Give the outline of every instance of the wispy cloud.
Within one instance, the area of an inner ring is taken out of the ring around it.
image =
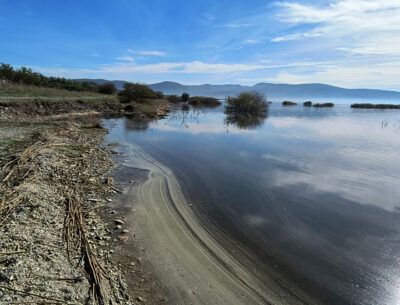
[[[306,38],[315,37],[321,36],[321,33],[315,32],[306,32],[304,33],[297,33],[280,36],[276,37],[271,40],[273,42],[288,41],[293,40],[297,40],[302,38]]]
[[[249,27],[252,25],[248,23],[231,23],[227,24],[221,25],[222,27],[231,28],[240,28]]]
[[[276,4],[283,9],[279,14],[281,22],[288,23],[294,25],[308,25],[312,29],[297,33],[292,33],[271,39],[276,42],[288,40],[296,40],[313,37],[321,36],[322,39],[330,39],[337,44],[344,44],[341,50],[348,50],[352,53],[369,54],[400,54],[400,45],[399,41],[400,25],[400,1],[386,0],[344,0],[340,1],[334,1],[326,6],[306,5],[298,3],[288,2],[281,2]]]
[[[249,39],[245,41],[247,44],[257,44],[263,42],[261,40],[253,39]]]
[[[128,49],[128,52],[141,55],[148,56],[166,56],[166,53],[161,51],[154,50],[142,51],[137,51],[132,49]]]
[[[235,63],[231,64],[217,63],[207,63],[199,61],[195,61],[191,62],[164,62],[153,64],[140,65],[132,63],[121,63],[114,65],[107,65],[98,70],[92,70],[91,72],[121,73],[139,72],[144,73],[157,73],[161,74],[170,73],[199,74],[213,74],[235,72],[251,71],[268,68],[268,66],[260,64],[245,64]]]
[[[123,61],[127,61],[132,62],[136,60],[134,58],[129,56],[124,56],[126,57],[117,57],[116,60]]]

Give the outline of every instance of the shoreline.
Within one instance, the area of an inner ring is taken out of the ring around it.
[[[154,285],[161,293],[158,299],[170,304],[313,304],[311,300],[299,300],[279,286],[272,277],[257,278],[249,269],[254,267],[239,259],[237,255],[226,250],[218,239],[217,235],[212,233],[216,228],[210,227],[195,214],[183,194],[178,181],[171,171],[148,155],[139,147],[132,144],[120,143],[122,170],[115,172],[116,183],[121,182],[127,187],[124,193],[112,203],[112,208],[125,216],[124,221],[129,230],[128,239],[124,246],[129,250],[124,252],[137,253],[143,269],[153,273],[158,280],[158,284]],[[142,177],[132,185],[127,181],[129,174],[137,171],[141,172]],[[124,260],[123,253],[119,259]]]
[[[112,160],[113,148],[102,146],[106,130],[100,124],[100,116],[126,115],[139,115],[142,119],[162,117],[168,113],[168,102],[159,100],[147,109],[135,108],[134,112],[116,111],[119,105],[115,103],[93,106],[77,101],[69,102],[49,101],[49,105],[41,102],[0,104],[0,159],[2,166],[0,173],[0,289],[0,304],[18,303],[85,304],[134,304],[141,299],[128,290],[121,264],[114,259],[116,247],[124,242],[123,236],[113,236],[112,226],[100,218],[101,213],[119,190],[119,186],[108,179],[109,173],[117,164]]]

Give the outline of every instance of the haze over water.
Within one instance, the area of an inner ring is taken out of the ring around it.
[[[235,122],[226,123],[223,107],[209,110],[197,109],[172,111],[168,117],[159,121],[145,122],[127,118],[111,119],[103,121],[111,129],[107,141],[134,142],[157,160],[173,170],[195,210],[252,252],[260,263],[260,272],[272,268],[283,275],[289,285],[295,285],[325,304],[367,304],[392,305],[400,303],[400,199],[400,110],[356,110],[347,105],[337,105],[332,109],[319,109],[300,106],[286,107],[274,102],[269,108],[268,117],[253,128],[239,128]]]

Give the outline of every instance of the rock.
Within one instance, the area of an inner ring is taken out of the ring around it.
[[[107,201],[108,202],[112,202],[112,199],[108,198]]]
[[[118,236],[119,240],[124,242],[128,239],[127,238],[126,236],[119,236],[119,238]]]
[[[100,199],[90,198],[87,200],[90,202],[98,202],[99,200]]]
[[[122,233],[129,233],[129,230],[124,229],[123,231],[122,229]]]
[[[105,181],[106,185],[112,185],[114,181],[115,180],[111,177],[108,177],[108,179],[107,177]]]
[[[143,298],[139,296],[138,298],[137,296],[137,300],[141,302],[144,302],[144,298]]]
[[[124,223],[125,222],[119,219],[116,219],[114,220],[116,224],[123,225]]]
[[[122,228],[122,226],[121,225],[117,225],[116,228],[117,230],[118,228],[118,230]]]

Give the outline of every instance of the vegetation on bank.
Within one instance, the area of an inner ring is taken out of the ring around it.
[[[400,105],[398,104],[379,104],[361,103],[351,104],[351,108],[368,109],[400,109]]]
[[[217,98],[200,96],[193,96],[195,97],[190,97],[188,101],[189,104],[195,107],[207,107],[211,108],[220,106],[222,104]]]
[[[189,93],[183,93],[182,96],[174,95],[170,95],[165,98],[169,101],[169,102],[174,104],[181,103],[187,103],[194,107],[202,107],[213,108],[221,105],[222,104],[218,99],[213,97],[200,96],[196,96],[190,97]]]
[[[318,104],[314,104],[313,107],[321,108],[325,108],[334,107],[334,103],[316,103]]]
[[[64,78],[54,77],[47,77],[40,73],[36,72],[29,68],[22,66],[21,68],[17,69],[8,64],[2,63],[0,65],[0,84],[3,86],[10,84],[30,85],[35,86],[51,88],[62,89],[73,91],[79,91],[98,92],[99,85],[93,82],[83,82]]]
[[[293,106],[298,104],[296,102],[288,101],[283,101],[282,105],[285,106]]]
[[[128,83],[124,83],[124,90],[123,90],[118,93],[121,103],[128,103],[134,101],[139,103],[143,103],[148,99],[163,99],[164,97],[163,93],[154,91],[146,85],[138,83],[132,83],[126,82]]]
[[[190,95],[187,93],[182,93],[181,98],[181,99],[183,102],[187,102],[189,99]]]
[[[171,103],[175,104],[180,103],[182,102],[182,98],[176,95],[170,95],[165,98]]]

